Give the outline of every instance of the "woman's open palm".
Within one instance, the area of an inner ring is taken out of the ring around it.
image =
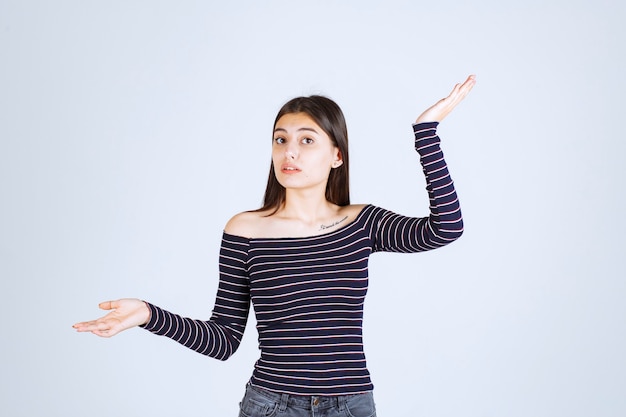
[[[77,323],[72,326],[79,332],[89,332],[102,337],[110,337],[116,335],[122,331],[139,325],[147,323],[150,317],[150,312],[145,302],[138,299],[120,299],[120,300],[101,302],[98,307],[104,310],[111,310],[111,312],[100,318],[95,320]]]
[[[456,84],[450,94],[446,97],[440,100],[421,114],[417,119],[415,123],[430,122],[441,122],[465,97],[472,89],[476,82],[476,78],[474,75],[470,75],[463,83]]]

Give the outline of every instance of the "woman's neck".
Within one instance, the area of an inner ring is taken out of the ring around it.
[[[325,197],[305,195],[295,192],[288,192],[284,203],[280,209],[276,212],[276,216],[288,219],[300,221],[307,224],[317,224],[321,220],[325,220],[336,215],[339,207],[332,203],[327,201]]]

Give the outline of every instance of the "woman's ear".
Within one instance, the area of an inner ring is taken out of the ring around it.
[[[335,159],[332,164],[332,168],[337,168],[343,164],[342,156],[340,151],[338,148],[336,151]]]

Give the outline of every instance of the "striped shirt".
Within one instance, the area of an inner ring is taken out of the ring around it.
[[[368,259],[371,252],[384,251],[409,253],[429,250],[451,243],[463,233],[461,212],[455,190],[439,145],[440,141],[436,133],[437,122],[414,125],[415,143],[426,179],[430,203],[430,216],[420,218],[405,217],[372,205],[366,205],[353,221],[340,229],[317,236],[292,238],[247,238],[224,233],[219,258],[220,280],[213,314],[208,321],[184,318],[150,304],[151,317],[145,328],[156,334],[166,336],[202,354],[223,360],[229,358],[238,348],[246,325],[250,303],[254,305],[261,355],[254,368],[251,384],[271,391],[299,395],[346,395],[373,390],[365,359],[362,340],[363,307],[368,285]]]

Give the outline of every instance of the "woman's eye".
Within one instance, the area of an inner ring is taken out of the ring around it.
[[[285,139],[281,137],[278,137],[273,140],[278,144],[281,144],[285,142]]]
[[[314,142],[314,140],[310,138],[304,138],[303,140],[302,138],[302,143],[306,144],[310,144]]]

